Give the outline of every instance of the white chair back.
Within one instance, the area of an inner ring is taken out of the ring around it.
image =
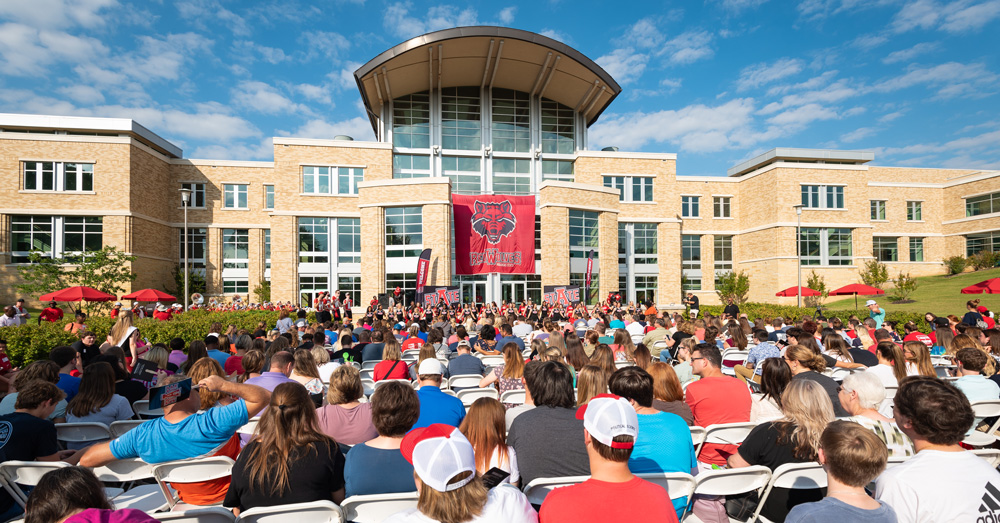
[[[393,382],[397,382],[402,383],[408,386],[412,386],[410,379],[384,379],[374,383],[374,390],[378,390],[378,388],[387,383]]]
[[[366,495],[357,495],[349,497],[340,504],[345,520],[357,523],[380,523],[394,513],[417,506],[417,492],[401,493]]]
[[[639,473],[634,475],[648,481],[660,485],[665,489],[672,500],[679,499],[685,497],[690,497],[694,492],[696,484],[696,479],[689,474],[680,472],[670,473],[659,472],[657,473]]]
[[[237,520],[232,511],[223,507],[214,506],[182,511],[156,513],[155,518],[161,522],[180,523],[232,523]]]
[[[90,422],[80,422],[76,423],[62,423],[56,424],[57,436],[58,441],[77,443],[87,443],[107,440],[113,437],[109,427],[102,423]]]
[[[371,379],[362,377],[361,382],[364,392],[365,396],[370,396],[374,392],[375,386],[375,382]]]
[[[373,380],[374,367],[370,368],[365,368],[360,371],[360,376],[362,380]]]
[[[38,484],[41,478],[49,471],[70,466],[67,462],[41,462],[12,460],[0,464],[0,474],[3,478],[3,487],[22,508],[26,506],[27,494],[17,485],[22,485],[32,487]]]
[[[700,449],[700,446],[704,443],[707,433],[705,428],[698,426],[690,426],[689,428],[690,430],[693,444],[696,449]]]
[[[149,400],[140,400],[133,403],[133,412],[141,419],[150,419],[164,416],[164,412],[162,408],[158,409],[149,409]]]
[[[459,391],[455,394],[463,403],[467,407],[471,406],[474,401],[482,397],[491,397],[495,399],[499,399],[499,395],[498,390],[492,387],[486,388],[465,389]]]
[[[473,388],[478,386],[483,377],[475,374],[464,374],[460,375],[451,376],[448,381],[448,388],[454,390],[456,387],[461,388]]]
[[[619,369],[627,367],[634,366],[634,362],[625,360],[626,361],[615,361],[615,366],[618,370]]]
[[[714,424],[705,428],[706,432],[705,441],[696,448],[696,455],[700,455],[701,448],[705,443],[722,444],[732,444],[739,445],[756,425],[755,423],[747,422],[740,422],[738,423]]]
[[[568,477],[544,478],[537,478],[531,481],[524,489],[524,494],[532,505],[541,505],[548,493],[555,489],[555,488],[577,484],[587,480],[591,476],[566,476]]]
[[[488,367],[496,367],[504,365],[504,360],[502,355],[485,355],[480,357],[484,365]]]
[[[238,522],[253,523],[284,523],[290,521],[297,523],[340,523],[344,521],[341,508],[329,500],[252,508],[241,513],[237,520]]]
[[[523,405],[525,401],[526,397],[525,390],[522,389],[518,390],[511,390],[503,392],[500,397],[500,402],[508,404]]]
[[[975,449],[970,452],[977,455],[988,461],[992,467],[997,468],[1000,464],[1000,449],[994,449],[991,448],[987,449]]]
[[[148,420],[124,420],[122,421],[115,421],[109,426],[113,438],[117,438],[136,427],[147,421]]]
[[[820,463],[810,462],[808,463],[790,463],[782,465],[775,469],[761,498],[756,511],[751,520],[758,520],[761,512],[771,491],[775,488],[794,489],[812,489],[825,488],[827,484],[827,475]]]
[[[981,447],[993,444],[997,439],[995,432],[1000,424],[1000,417],[997,421],[984,432],[974,430],[962,441],[967,445],[975,447]],[[971,404],[976,420],[973,429],[983,418],[990,418],[1000,416],[1000,400],[985,400],[974,402]]]
[[[237,433],[251,435],[253,435],[257,427],[260,417],[256,417],[250,419],[247,423],[238,429],[237,428]]]
[[[367,370],[373,370],[377,364],[381,362],[383,360],[370,360],[362,363],[361,371],[363,372]]]
[[[165,496],[171,509],[177,504],[177,499],[171,491],[168,484],[173,483],[196,483],[230,476],[234,461],[228,457],[220,456],[213,456],[204,458],[174,461],[158,464],[152,466],[153,475]]]

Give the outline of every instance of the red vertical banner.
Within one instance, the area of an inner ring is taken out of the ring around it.
[[[492,273],[519,274],[531,274],[535,272],[534,256],[535,196],[487,195],[474,196],[462,195],[453,195],[456,260],[456,274],[462,275]]]
[[[422,251],[417,263],[416,278],[416,293],[421,293],[426,284],[429,268],[431,253],[431,249],[427,248]]]
[[[585,282],[585,286],[584,301],[589,302],[590,285],[592,280],[593,260],[594,251],[592,248],[589,252],[587,260]]]

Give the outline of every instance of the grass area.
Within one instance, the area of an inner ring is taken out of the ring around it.
[[[888,296],[893,294],[891,284],[886,284],[886,295],[875,297],[858,296],[858,306],[863,309],[864,300],[875,298],[886,311],[911,312],[919,313],[932,312],[939,315],[946,314],[954,314],[960,317],[967,311],[965,305],[968,300],[979,298],[985,306],[992,310],[1000,310],[1000,299],[988,294],[960,294],[960,289],[991,278],[1000,277],[1000,267],[976,272],[968,272],[954,276],[936,275],[916,278],[920,284],[909,298],[914,303],[896,304],[888,302]],[[854,309],[854,296],[843,299],[826,299],[824,307],[832,309]]]

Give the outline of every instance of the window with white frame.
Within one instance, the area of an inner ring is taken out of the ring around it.
[[[299,263],[327,263],[329,259],[329,218],[306,218],[298,218],[299,254]]]
[[[223,269],[246,269],[249,265],[249,229],[222,229],[223,265]]]
[[[267,184],[263,186],[264,188],[264,210],[274,210],[274,185]]]
[[[993,193],[966,198],[966,216],[969,217],[1000,212],[1000,192]]]
[[[870,203],[871,212],[870,219],[873,221],[882,221],[886,220],[886,201],[882,200],[871,200]]]
[[[814,228],[806,227],[801,229],[799,239],[799,249],[802,265],[851,265],[853,261],[852,254],[852,230],[845,228]]]
[[[310,166],[302,166],[303,193],[308,194],[330,194],[330,167]]]
[[[599,256],[599,221],[597,212],[569,209],[569,245],[571,258],[586,258],[593,249],[595,261]]]
[[[466,157],[446,156],[441,159],[442,170],[443,175],[451,180],[452,193],[457,194],[481,194],[483,189],[482,162],[480,157]]]
[[[222,282],[223,286],[223,293],[228,294],[245,294],[249,293],[249,284],[247,278],[223,278]]]
[[[422,249],[422,208],[418,206],[412,207],[395,207],[385,208],[386,256],[390,258],[405,257],[418,257]]]
[[[65,217],[63,225],[63,253],[76,253],[91,252],[101,250],[102,246],[103,228],[102,217]]]
[[[651,265],[657,264],[658,245],[657,244],[657,224],[653,223],[635,223],[633,226],[633,245],[634,263],[638,265],[646,264]]]
[[[654,275],[638,275],[634,278],[635,294],[635,302],[640,303],[651,302],[655,304],[657,299],[656,295],[657,293],[658,277]]]
[[[701,259],[701,235],[681,235],[682,273],[682,290],[701,290],[702,286]]]
[[[364,169],[357,167],[317,166],[302,166],[303,194],[332,195],[357,195],[357,183],[364,181]]]
[[[583,301],[588,305],[592,305],[598,301],[598,292],[600,285],[600,273],[595,271],[591,275],[591,281],[589,291]],[[586,273],[580,272],[572,272],[568,275],[570,276],[569,285],[579,285],[582,296],[586,288]],[[595,260],[597,254],[595,250]]]
[[[361,303],[361,279],[360,275],[343,275],[337,277],[337,289],[349,295],[352,301],[356,305]]]
[[[507,89],[495,88],[492,92],[492,116],[491,121],[493,150],[499,152],[530,152],[531,148],[530,113],[530,101],[527,93]]]
[[[604,187],[619,189],[619,200],[625,202],[653,202],[653,177],[615,176],[603,176]]]
[[[922,202],[918,201],[907,201],[907,221],[922,221]]]
[[[718,285],[720,277],[733,271],[733,235],[714,235],[714,269],[716,286]]]
[[[393,146],[401,148],[430,148],[430,96],[428,91],[420,92],[394,99],[392,103],[393,113],[392,118]]]
[[[480,150],[482,142],[480,103],[480,91],[478,87],[450,87],[441,89],[441,138],[442,148],[448,150]]]
[[[190,267],[197,268],[204,268],[206,261],[205,256],[207,245],[207,229],[203,228],[188,228],[188,234],[187,238],[188,248],[188,262]],[[178,229],[179,247],[178,255],[179,263],[183,266],[184,260],[184,229]]]
[[[909,260],[912,262],[924,262],[924,238],[920,237],[909,237]]]
[[[103,247],[103,217],[97,217],[19,215],[11,215],[10,238],[11,263],[28,263],[31,251],[39,251],[43,256],[59,258],[67,254],[78,254],[97,251]]]
[[[544,98],[541,101],[541,144],[543,153],[571,154],[575,153],[575,115],[572,108]]]
[[[319,292],[329,292],[329,276],[317,275],[299,275],[300,306],[307,307],[312,307]]]
[[[531,159],[493,158],[492,162],[493,170],[493,194],[528,195],[531,191]]]
[[[801,185],[802,204],[805,208],[820,209],[844,209],[844,187],[836,185]]]
[[[628,230],[628,224],[624,222],[618,222],[618,252],[619,256],[618,261],[620,267],[619,271],[620,275],[627,274],[627,268],[623,269],[623,267],[627,267],[628,253],[629,253]]]
[[[23,189],[33,191],[74,192],[93,192],[94,164],[85,163],[27,161],[22,163],[23,169]]]
[[[248,209],[248,185],[244,184],[223,184],[223,193],[224,200],[223,209]]]
[[[358,195],[358,183],[364,182],[364,169],[357,167],[336,167],[337,177],[337,194],[342,195]]]
[[[206,183],[198,183],[190,182],[188,183],[181,183],[182,189],[186,189],[191,191],[191,197],[189,207],[192,208],[204,208],[206,201]]]
[[[430,177],[431,173],[430,162],[430,157],[426,155],[395,154],[393,157],[393,178],[401,179]]]
[[[700,200],[700,196],[682,196],[682,217],[689,218],[696,218],[700,216],[700,209],[699,211]]]
[[[725,196],[715,196],[713,199],[713,214],[714,218],[731,218],[731,197]]]
[[[337,249],[338,263],[360,263],[361,259],[361,228],[360,219],[356,218],[337,218]]]
[[[271,229],[264,229],[263,232],[264,256],[265,260],[265,269],[271,269]]]
[[[27,263],[30,251],[40,251],[43,256],[54,256],[54,217],[50,216],[24,215],[13,215],[11,219],[11,241],[12,263]]]
[[[897,238],[893,237],[887,237],[873,236],[873,254],[876,260],[883,262],[894,262],[898,261],[898,245]]]
[[[542,160],[542,180],[549,180],[574,181],[574,165],[572,160]]]

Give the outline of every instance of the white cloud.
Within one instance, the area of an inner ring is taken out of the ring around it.
[[[240,36],[248,36],[253,33],[250,25],[243,17],[227,9],[217,0],[186,0],[174,3],[180,15],[197,28],[206,29],[206,22],[218,21],[227,25],[233,34]]]
[[[302,105],[295,103],[283,95],[274,87],[265,83],[257,81],[246,81],[240,83],[233,92],[232,100],[234,104],[251,110],[265,114],[308,113],[309,109]]]
[[[905,110],[897,111],[883,115],[877,120],[881,123],[886,123],[891,122],[903,116],[907,111]]]
[[[478,25],[478,15],[475,9],[469,8],[461,9],[455,6],[447,5],[438,5],[427,9],[427,15],[423,20],[409,14],[413,4],[408,1],[393,3],[386,7],[383,18],[383,24],[386,30],[402,38],[409,38],[429,32],[452,27]]]
[[[960,96],[982,96],[990,94],[995,90],[1000,77],[989,71],[982,63],[964,64],[953,62],[949,63],[926,67],[911,67],[908,72],[901,76],[880,82],[874,86],[874,90],[880,92],[891,92],[919,85],[925,84],[938,89],[938,95],[945,98]]]
[[[105,98],[101,91],[91,86],[85,85],[72,85],[64,87],[58,89],[57,92],[78,103],[89,105],[99,104],[104,102]]]
[[[769,0],[721,0],[721,3],[724,8],[728,10],[738,12],[758,7]]]
[[[248,40],[236,40],[233,44],[233,54],[240,60],[246,62],[251,62],[259,58],[266,62],[273,64],[277,64],[289,59],[289,56],[280,48],[264,46]]]
[[[104,24],[104,13],[113,8],[119,7],[118,0],[32,0],[28,1],[14,0],[0,2],[0,18],[21,22],[39,28],[64,28],[78,25],[90,28],[99,26]]]
[[[658,24],[651,18],[643,18],[638,21],[629,28],[624,37],[625,41],[634,47],[643,48],[656,48],[661,46],[665,39],[664,35],[659,31]]]
[[[900,33],[919,28],[926,29],[932,28],[937,22],[940,17],[941,9],[933,0],[917,0],[905,4],[901,10],[896,14],[890,25],[895,32]]]
[[[332,104],[332,100],[330,96],[330,88],[326,86],[320,86],[309,84],[298,84],[293,87],[295,90],[307,99],[327,104]]]
[[[952,33],[963,33],[979,31],[995,19],[1000,17],[1000,0],[956,0],[942,5],[933,0],[917,0],[906,5],[897,13],[890,26],[895,32],[900,33],[916,29],[937,29]]]
[[[505,25],[509,25],[513,23],[517,10],[517,6],[509,6],[500,10],[497,16],[500,22]]]
[[[985,132],[975,136],[959,138],[943,143],[931,143],[915,144],[894,148],[882,148],[880,153],[890,156],[902,156],[918,154],[922,155],[946,153],[969,153],[980,151],[995,156],[1000,147],[1000,130]]]
[[[570,37],[566,34],[562,32],[552,29],[544,29],[538,33],[559,42],[568,43],[572,41]]]
[[[340,60],[341,56],[350,48],[350,42],[347,38],[340,34],[335,32],[317,31],[306,31],[300,35],[298,40],[306,49],[304,60],[309,61],[321,56],[336,63]]]
[[[0,24],[0,67],[6,75],[26,76],[43,74],[50,65],[60,62],[86,62],[106,55],[108,50],[99,40],[89,37],[78,37],[62,31],[40,30],[30,26],[16,23]]]
[[[862,35],[854,39],[851,43],[852,46],[863,50],[869,50],[879,46],[888,41],[888,37],[880,34],[874,34],[872,35]]]
[[[856,142],[873,135],[879,131],[878,129],[870,127],[862,127],[844,134],[840,136],[840,141],[847,143],[851,143]]]
[[[760,114],[772,114],[787,108],[812,104],[831,104],[860,95],[861,93],[854,83],[844,79],[840,79],[819,89],[786,95],[778,102],[772,102],[760,110]]]
[[[919,43],[909,48],[893,52],[886,56],[882,61],[883,63],[888,64],[903,62],[911,60],[917,56],[936,50],[939,46],[939,44],[935,42],[922,42],[924,43]]]
[[[799,73],[803,67],[803,62],[798,59],[782,58],[771,64],[761,63],[745,67],[741,72],[737,81],[738,85],[737,90],[742,91],[758,87]]]
[[[958,1],[951,4],[941,26],[943,30],[953,33],[962,33],[981,30],[984,26],[1000,16],[1000,0],[991,0],[979,3],[975,3],[968,1]]]
[[[264,160],[273,159],[273,140],[270,136],[262,139],[258,142],[238,143],[227,145],[205,145],[197,147],[185,156],[194,159],[224,159],[247,160]]]
[[[209,52],[213,42],[205,37],[195,33],[184,33],[180,34],[170,34],[163,38],[144,36],[139,37],[139,47],[135,52],[119,59],[121,71],[141,81],[147,81],[153,79],[175,80],[181,78],[181,73],[196,54]]]
[[[371,141],[375,139],[371,124],[368,119],[359,116],[338,122],[328,122],[322,119],[316,119],[310,120],[291,133],[281,131],[278,135],[285,136],[291,136],[303,138],[331,139],[335,136],[340,135],[352,136],[355,140]]]
[[[699,30],[690,30],[665,43],[662,51],[669,55],[669,61],[674,64],[689,64],[699,60],[709,58],[713,56],[714,50],[710,47],[713,37],[710,32]]]
[[[357,85],[354,75],[354,73],[362,64],[357,62],[349,61],[344,63],[344,66],[340,69],[327,74],[327,78],[329,78],[335,88],[344,89],[354,89]]]
[[[597,58],[595,61],[603,68],[619,83],[623,85],[630,83],[638,79],[642,74],[646,66],[646,62],[648,58],[646,54],[637,52],[632,48],[614,49],[611,53]]]
[[[836,111],[827,107],[815,103],[812,103],[797,107],[780,113],[766,120],[772,125],[802,129],[814,121],[835,119],[839,117]]]

